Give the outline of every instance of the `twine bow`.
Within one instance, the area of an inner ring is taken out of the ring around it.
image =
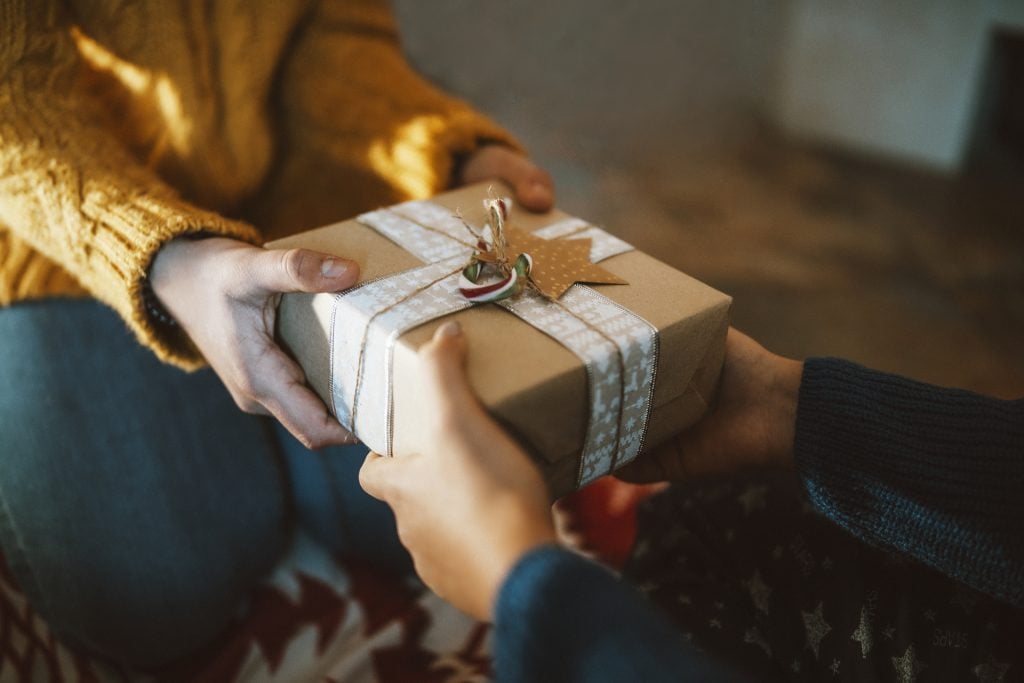
[[[625,280],[592,263],[590,259],[591,239],[545,240],[524,231],[506,226],[511,205],[511,199],[491,197],[483,201],[489,220],[484,230],[478,231],[462,221],[475,240],[476,250],[469,265],[463,269],[459,283],[459,292],[468,300],[475,303],[496,302],[517,295],[529,286],[551,300],[557,300],[575,282],[610,284],[626,284]]]

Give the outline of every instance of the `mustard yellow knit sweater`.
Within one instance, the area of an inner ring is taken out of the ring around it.
[[[193,368],[202,362],[187,340],[160,333],[145,312],[140,286],[159,246],[176,236],[200,231],[235,237],[254,243],[343,218],[371,207],[435,193],[449,184],[454,159],[488,140],[514,144],[505,132],[461,102],[438,92],[414,73],[402,57],[393,18],[383,0],[161,0],[153,3],[124,0],[0,0],[0,305],[53,295],[91,295],[115,308],[141,340],[162,359]]]

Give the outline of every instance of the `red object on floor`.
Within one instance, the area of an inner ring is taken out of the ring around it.
[[[648,485],[632,485],[612,477],[603,477],[584,489],[564,497],[558,504],[569,513],[573,530],[582,536],[585,549],[616,569],[621,569],[628,558],[635,540],[637,531],[637,507],[643,500],[664,487],[660,484]]]

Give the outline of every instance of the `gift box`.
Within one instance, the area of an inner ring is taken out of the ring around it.
[[[584,221],[557,210],[542,215],[520,210],[484,184],[445,193],[427,201],[408,202],[273,242],[271,248],[303,247],[350,258],[361,265],[361,283],[339,294],[284,294],[279,307],[278,336],[304,369],[309,383],[339,420],[373,450],[387,455],[421,450],[424,430],[422,404],[414,370],[416,351],[446,319],[458,319],[469,342],[467,371],[470,382],[491,414],[531,453],[541,468],[555,498],[621,466],[697,421],[707,411],[722,366],[730,298]],[[503,223],[501,239],[494,237],[498,220]]]

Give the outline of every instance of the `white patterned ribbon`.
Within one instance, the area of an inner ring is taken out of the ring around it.
[[[588,375],[589,408],[588,425],[577,482],[580,487],[634,459],[641,449],[650,409],[656,368],[658,336],[656,328],[626,309],[590,288],[578,284],[573,286],[557,301],[551,301],[528,289],[516,297],[497,303],[562,344],[582,360]]]
[[[415,201],[361,215],[357,221],[371,227],[427,264],[368,282],[334,296],[330,329],[330,372],[332,408],[339,421],[373,449],[391,456],[393,439],[393,402],[392,371],[394,346],[400,336],[415,327],[473,305],[457,291],[458,276],[473,252],[472,235],[449,210],[431,202]],[[634,459],[641,449],[650,412],[657,361],[658,332],[650,323],[590,288],[575,284],[558,301],[551,301],[530,290],[498,304],[565,346],[582,360],[588,376],[589,416],[577,482],[580,487]],[[633,249],[629,244],[579,219],[569,218],[538,229],[534,234],[549,239],[589,237],[592,241],[591,256],[593,263]]]
[[[458,274],[465,265],[465,258],[458,256],[365,283],[358,287],[336,295],[331,317],[331,395],[335,414],[340,422],[374,449],[390,455],[391,374],[394,343],[401,334],[421,324],[473,305],[457,292]]]

